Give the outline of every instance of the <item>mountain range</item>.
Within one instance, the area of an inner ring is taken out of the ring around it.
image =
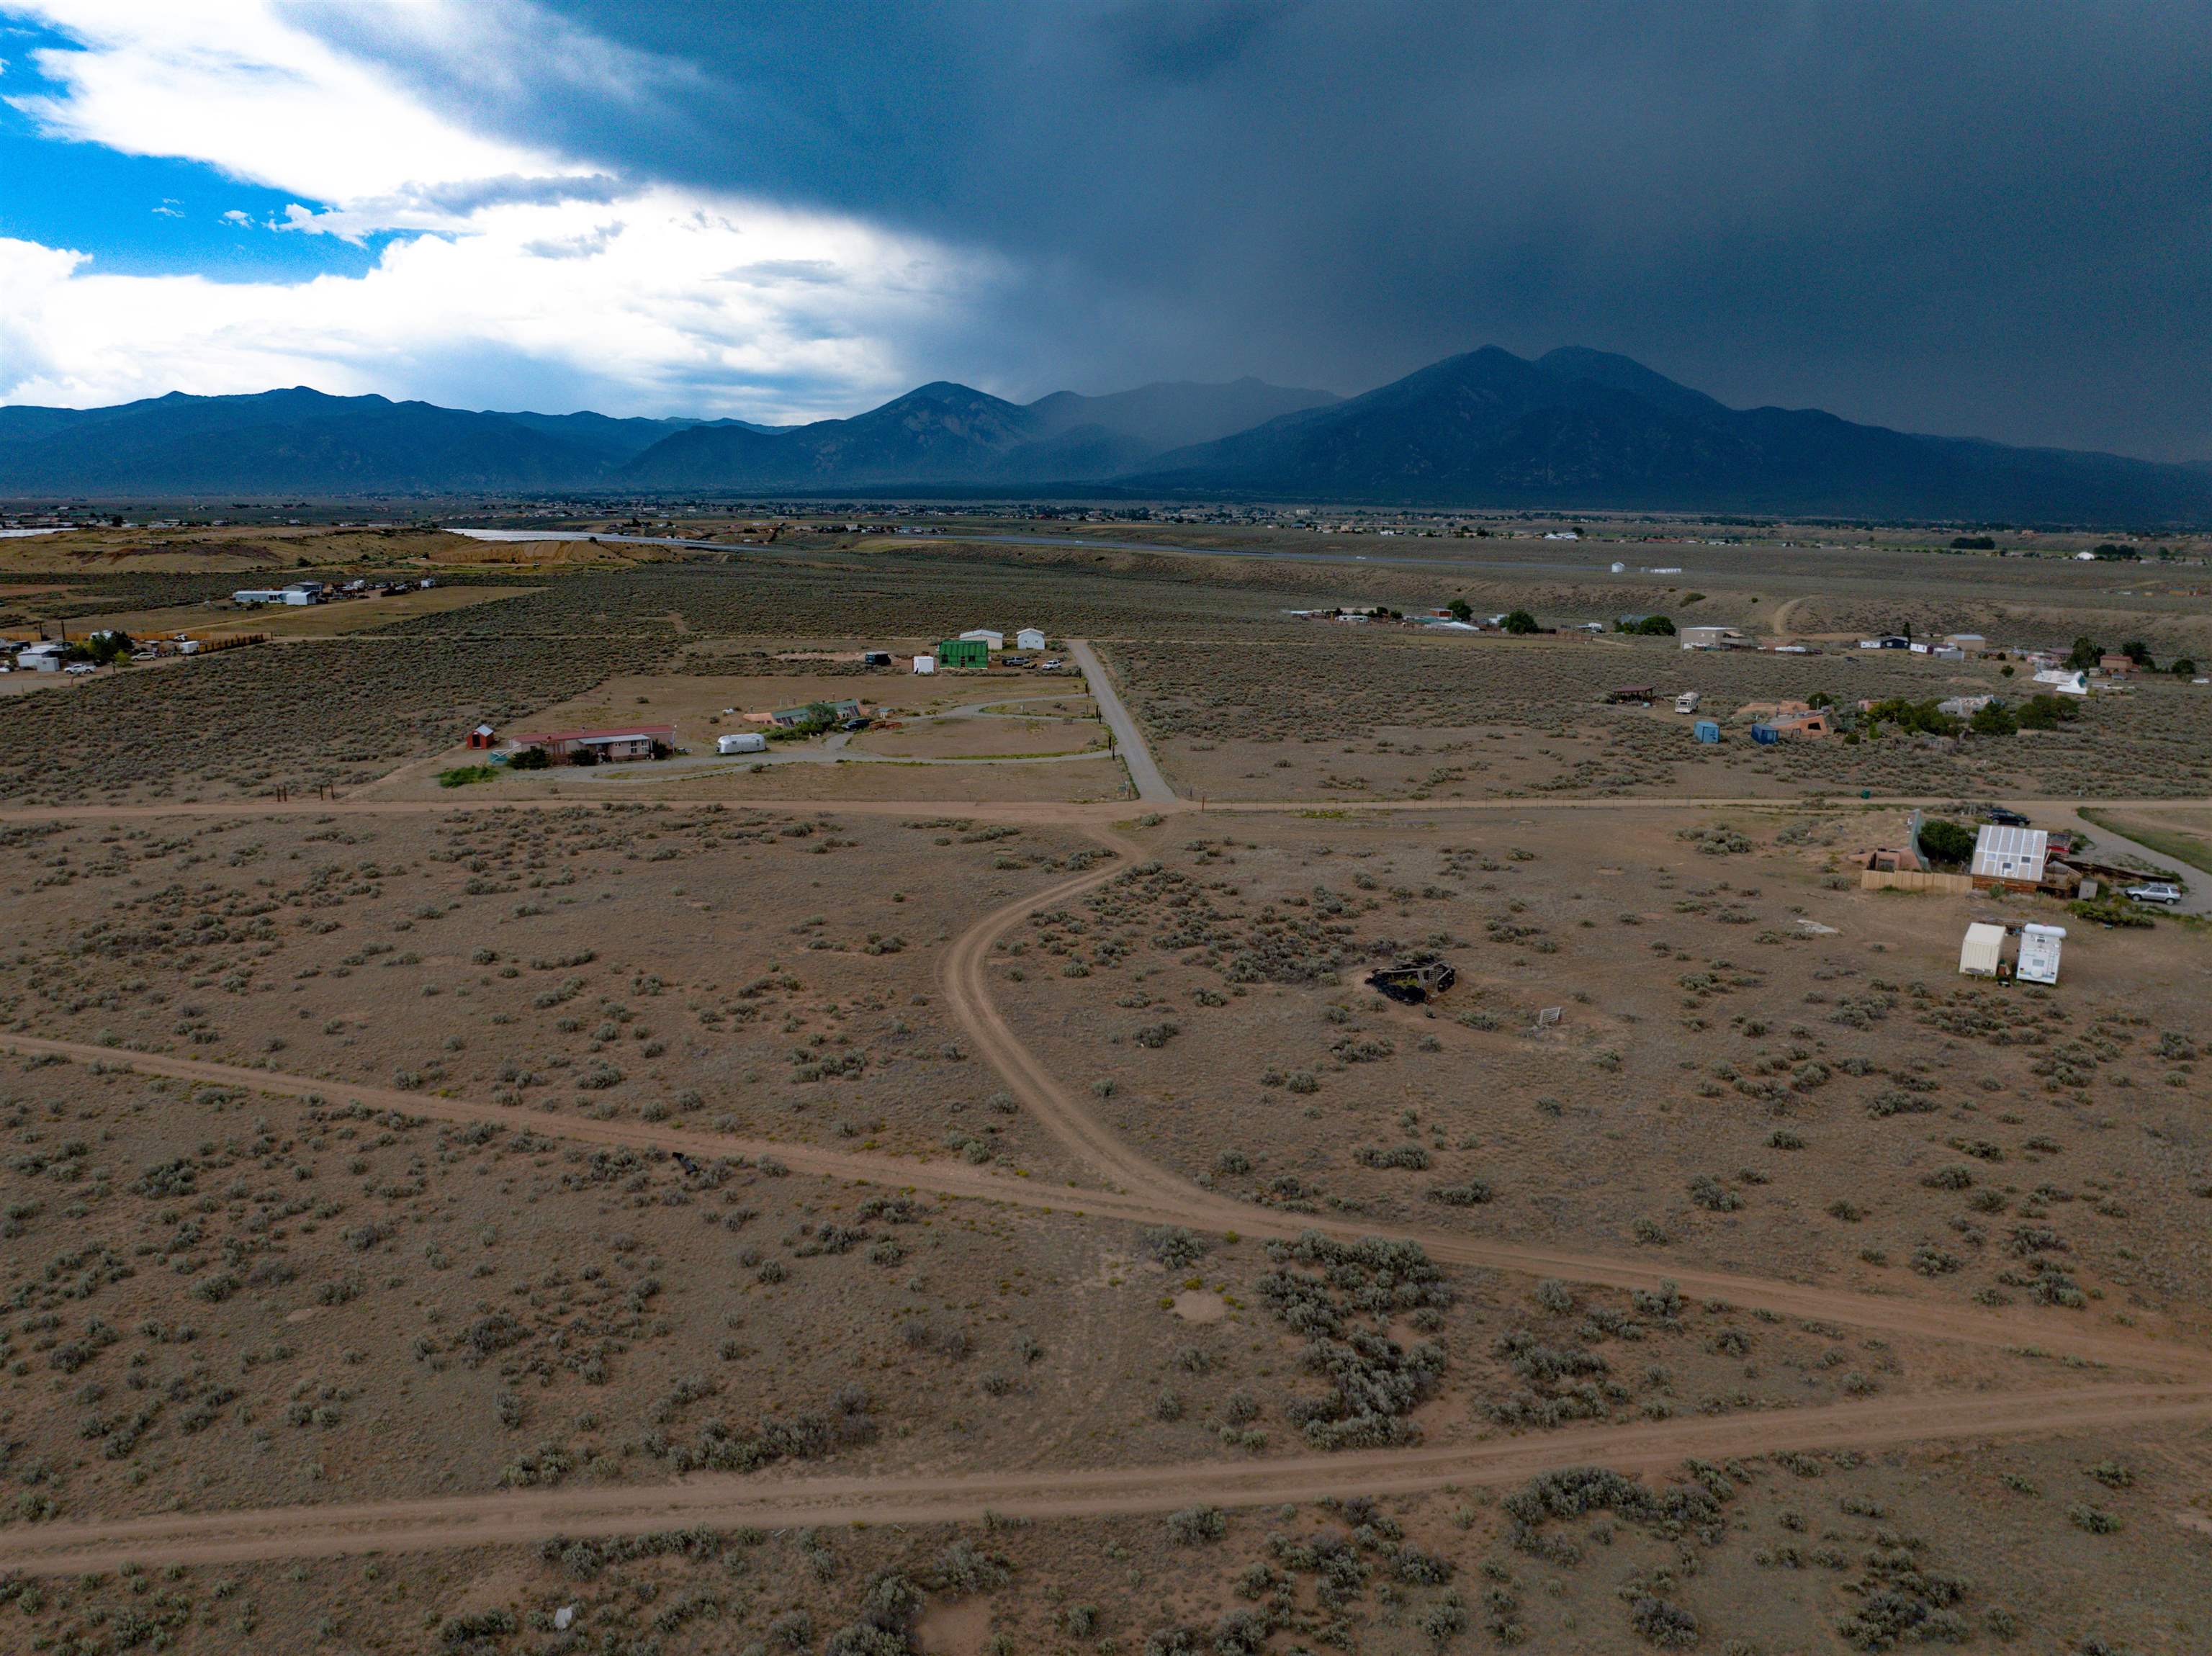
[[[1623,356],[1571,346],[1530,361],[1492,346],[1448,359],[1351,399],[1246,379],[1226,384],[1161,383],[1096,397],[1063,391],[1019,404],[952,382],[933,382],[858,416],[778,428],[736,422],[466,411],[375,397],[335,397],[303,387],[234,397],[167,396],[105,409],[0,407],[0,495],[143,494],[184,496],[571,491],[781,494],[967,491],[1155,498],[1236,498],[1549,509],[1587,507],[2139,525],[2212,521],[2212,471],[2102,454],[1920,435],[1849,422],[1817,409],[1734,409]]]

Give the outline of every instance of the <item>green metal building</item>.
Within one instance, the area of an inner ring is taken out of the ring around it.
[[[989,648],[985,641],[978,640],[947,639],[939,641],[934,647],[937,662],[940,668],[988,668],[989,662]]]

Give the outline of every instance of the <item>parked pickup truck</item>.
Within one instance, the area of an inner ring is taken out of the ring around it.
[[[2125,888],[2124,895],[2134,901],[2169,906],[2179,905],[2183,896],[2179,886],[2166,883],[2149,883],[2144,884]]]

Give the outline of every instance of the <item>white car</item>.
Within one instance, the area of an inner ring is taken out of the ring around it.
[[[1042,664],[1042,671],[1060,671],[1064,664],[1060,658],[1047,658]]]
[[[63,670],[66,674],[79,675],[92,674],[97,670],[95,664],[89,662],[76,662],[66,664]]]
[[[2124,895],[2134,901],[2169,906],[2178,905],[2182,898],[2182,891],[2174,884],[2165,883],[2151,883],[2124,889]]]

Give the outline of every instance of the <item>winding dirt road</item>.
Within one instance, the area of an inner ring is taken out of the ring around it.
[[[102,1063],[134,1071],[456,1121],[489,1120],[580,1143],[775,1158],[793,1171],[1056,1212],[1276,1239],[1311,1228],[1346,1239],[1377,1234],[1415,1240],[1440,1262],[1632,1289],[1673,1279],[1686,1295],[1872,1331],[2000,1349],[2027,1348],[2152,1377],[2162,1382],[1899,1398],[1713,1419],[1607,1426],[1457,1447],[1127,1469],[923,1477],[896,1473],[793,1478],[697,1476],[672,1484],[564,1489],[0,1528],[0,1568],[69,1574],[137,1560],[204,1562],[531,1542],[552,1535],[618,1535],[696,1524],[720,1526],[851,1521],[942,1523],[998,1513],[1055,1519],[1165,1510],[1202,1500],[1225,1506],[1301,1501],[1343,1491],[1405,1492],[1458,1483],[1516,1482],[1545,1469],[1596,1461],[1630,1470],[1658,1469],[1683,1459],[2042,1433],[2212,1418],[2212,1352],[2178,1339],[2093,1326],[2065,1312],[2006,1312],[1492,1240],[1432,1228],[1364,1225],[1250,1206],[1207,1192],[1147,1160],[1094,1118],[1011,1029],[989,992],[992,947],[1032,910],[1064,904],[1115,877],[1146,849],[1114,829],[1107,809],[1062,805],[1028,810],[1091,832],[1117,855],[1087,871],[988,913],[951,944],[940,966],[947,1005],[1023,1105],[1105,1188],[1059,1186],[957,1162],[836,1151],[639,1122],[544,1113],[199,1060],[0,1033],[0,1049]],[[378,801],[362,810],[416,808]]]

